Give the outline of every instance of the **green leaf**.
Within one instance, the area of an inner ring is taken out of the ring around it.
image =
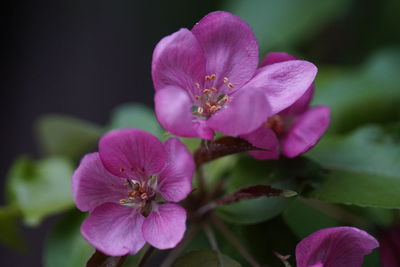
[[[0,229],[1,227],[0,236],[0,243],[8,247],[19,250],[22,250],[26,248],[21,234],[18,225],[18,220],[20,216],[20,212],[16,207],[10,206],[0,207]]]
[[[136,103],[128,103],[118,107],[112,112],[110,126],[107,128],[112,129],[116,129],[127,128],[131,127],[141,129],[149,132],[159,137],[163,136],[163,132],[158,122],[153,111],[148,107],[144,105]]]
[[[314,103],[326,105],[331,108],[331,123],[329,129],[330,132],[343,133],[354,129],[365,123],[381,123],[399,121],[400,115],[398,107],[400,103],[400,92],[399,88],[400,80],[400,76],[397,70],[400,69],[400,49],[394,49],[390,50],[383,50],[372,55],[364,65],[355,70],[343,70],[335,74],[327,73],[322,69],[317,77],[316,91]],[[322,79],[323,83],[319,83]]]
[[[352,1],[342,0],[327,0],[323,1],[315,0],[299,0],[295,1],[289,0],[281,0],[277,1],[271,0],[254,0],[250,1],[227,1],[225,7],[221,10],[227,10],[239,16],[250,24],[255,33],[260,44],[261,49],[269,48],[286,47],[300,43],[310,37],[329,22],[345,13],[350,5]]]
[[[301,201],[298,199],[291,202],[288,206],[283,213],[283,218],[286,224],[299,239],[302,239],[314,232],[323,228],[339,226],[339,222],[325,214],[308,205]]]
[[[219,254],[216,251],[203,249],[205,250],[197,250],[186,253],[186,254],[178,259],[173,266],[176,267],[188,267],[186,266],[195,267],[201,267],[205,266],[210,267],[240,267],[241,265],[237,262],[227,256]]]
[[[71,190],[71,178],[73,171],[72,163],[65,159],[56,157],[46,159],[35,162],[25,157],[20,157],[12,166],[8,176],[7,186],[8,192],[9,202],[19,208],[26,224],[33,226],[38,224],[46,216],[61,212],[72,207],[73,205]]]
[[[63,156],[72,159],[78,159],[85,153],[96,147],[99,138],[103,132],[101,128],[89,122],[63,115],[47,115],[40,118],[36,123],[36,129],[38,141],[42,152],[47,156]]]
[[[74,211],[67,214],[52,230],[47,238],[44,250],[44,267],[51,267],[55,266],[59,267],[82,266],[86,266],[86,263],[95,250],[91,245],[84,240],[80,233],[80,226],[86,214],[76,211]]]
[[[270,185],[275,188],[282,189],[288,189],[297,191],[298,185],[298,181],[302,182],[305,179],[319,178],[321,170],[317,164],[305,158],[287,159],[281,159],[277,161],[258,161],[248,156],[245,156],[240,158],[231,170],[231,174],[226,181],[229,194],[240,188],[257,184]],[[219,215],[225,220],[237,224],[250,224],[259,223],[270,219],[278,215],[284,210],[291,199],[279,197],[273,198],[263,198],[241,201],[237,203],[219,207],[217,210]]]
[[[400,194],[397,192],[400,187],[400,145],[394,142],[391,138],[384,135],[380,128],[371,126],[362,128],[345,137],[339,136],[328,136],[322,139],[319,145],[309,152],[308,156],[315,160],[323,166],[331,170],[326,181],[317,188],[309,196],[319,199],[335,203],[355,204],[362,206],[370,206],[386,208],[400,208]]]

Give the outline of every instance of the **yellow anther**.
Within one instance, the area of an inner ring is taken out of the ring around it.
[[[217,92],[217,89],[214,87],[211,88],[212,92]]]
[[[225,95],[221,100],[221,101],[226,102],[227,102],[229,98],[228,95]]]
[[[126,204],[127,201],[124,199],[120,199],[119,202],[121,204]]]
[[[230,80],[226,77],[225,76],[223,80],[224,82],[225,83],[226,83]]]
[[[210,74],[210,80],[211,80],[216,78],[216,74],[212,74],[211,76]]]
[[[195,86],[198,88],[200,88],[200,84],[199,83],[195,83]]]
[[[200,114],[202,114],[204,110],[202,107],[198,107],[197,112]]]
[[[211,76],[210,75],[206,75],[205,78],[206,82],[208,80],[211,80]]]
[[[230,90],[231,89],[234,87],[234,84],[230,83],[229,82],[227,86]]]
[[[209,89],[204,89],[203,92],[203,94],[208,94],[212,91]]]

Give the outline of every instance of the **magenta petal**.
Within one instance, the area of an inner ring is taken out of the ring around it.
[[[296,60],[297,58],[287,53],[283,52],[272,52],[267,54],[260,65],[261,67],[264,66],[276,63],[292,60]]]
[[[265,128],[263,125],[256,130],[248,134],[242,135],[240,137],[246,140],[254,146],[260,148],[269,150],[270,151],[254,150],[247,152],[255,158],[259,160],[275,159],[279,159],[278,144],[278,139],[275,133],[271,129]]]
[[[314,92],[314,85],[312,84],[303,95],[302,97],[301,97],[294,103],[290,106],[279,113],[279,115],[286,116],[292,116],[299,115],[307,110],[311,102]]]
[[[256,70],[258,62],[258,46],[256,38],[249,25],[238,17],[228,12],[217,11],[210,13],[203,18],[199,23],[195,25],[192,31],[199,41],[200,44],[203,48],[207,66],[206,68],[207,74],[217,74],[216,89],[222,86],[224,77],[228,77],[230,82],[238,89],[253,76]]]
[[[194,127],[194,123],[195,117],[192,115],[191,110],[193,103],[189,96],[187,92],[182,89],[175,87],[167,87],[156,92],[155,99],[155,109],[158,120],[164,129],[175,135],[185,137],[198,137],[199,135]]]
[[[78,208],[82,211],[90,211],[104,203],[109,202],[118,203],[119,200],[125,198],[127,195],[127,189],[123,184],[124,181],[118,177],[111,174],[105,169],[101,161],[98,153],[93,153],[85,155],[76,171],[74,173],[72,177],[72,190],[75,203]]]
[[[119,256],[127,254],[135,254],[142,248],[145,243],[142,233],[142,226],[145,218],[139,213],[136,213],[132,207],[124,207],[117,204],[107,203],[96,208],[83,223],[81,229],[81,233],[88,242],[97,249],[110,256]]]
[[[195,165],[191,154],[188,150],[179,139],[175,138],[170,138],[165,142],[165,146],[169,157],[169,161],[168,166],[159,176],[158,181],[158,190],[161,194],[165,200],[169,201],[178,202],[185,198],[191,192],[192,188],[192,179],[194,171]]]
[[[254,88],[246,88],[241,89],[231,96],[230,101],[226,103],[222,109],[210,117],[207,122],[208,126],[213,129],[227,135],[236,136],[251,132],[257,129],[267,118],[271,114],[270,107],[265,96],[262,91]]]
[[[153,204],[154,209],[150,214],[145,220],[142,227],[145,240],[153,246],[159,249],[167,249],[174,248],[182,239],[186,229],[186,212],[181,206],[170,203],[159,205]]]
[[[294,60],[268,65],[259,69],[256,74],[245,87],[252,87],[261,89],[266,95],[271,106],[272,114],[275,114],[290,106],[302,96],[311,85],[317,73],[317,69],[313,64],[306,61]]]
[[[285,156],[290,158],[295,157],[307,151],[315,145],[326,130],[329,124],[330,118],[330,109],[325,106],[318,106],[309,109],[304,113],[296,119],[294,123],[282,140],[281,147],[282,145],[282,152]]]
[[[163,170],[167,162],[167,154],[162,143],[154,136],[142,130],[132,128],[132,129],[113,130],[102,137],[99,143],[99,152],[101,160],[108,171],[120,177],[139,180],[147,179],[148,176],[152,174],[156,174]]]
[[[162,39],[157,45],[153,53],[152,68],[152,75],[155,88],[158,90],[168,86],[175,86],[189,90],[197,89],[195,83],[201,83],[204,81],[205,73],[205,60],[202,49],[199,44],[195,36],[187,29],[182,29],[177,32]]]
[[[315,232],[301,241],[296,248],[296,261],[298,267],[309,267],[313,266],[334,267],[359,267],[363,262],[364,256],[370,253],[373,249],[378,247],[379,245],[375,238],[364,231],[351,227],[335,227],[321,230]]]

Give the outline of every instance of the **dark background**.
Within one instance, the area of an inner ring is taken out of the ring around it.
[[[110,112],[117,105],[127,102],[140,102],[153,106],[153,91],[150,72],[151,57],[154,46],[163,37],[183,27],[189,28],[208,12],[220,9],[225,2],[212,0],[204,1],[131,1],[39,1],[13,2],[12,6],[2,6],[1,11],[1,37],[0,126],[0,187],[4,187],[4,179],[13,160],[20,154],[38,155],[33,129],[34,121],[43,114],[54,113],[67,114],[103,125],[108,121]],[[349,9],[340,16],[321,28],[308,40],[298,45],[295,49],[309,60],[317,64],[334,64],[351,65],[359,64],[371,49],[385,45],[399,44],[400,35],[395,33],[399,24],[387,22],[393,17],[385,15],[385,1],[361,1],[353,1]],[[42,243],[48,229],[57,218],[49,218],[38,228],[21,228],[30,249],[23,253],[15,252],[0,245],[0,254],[1,266],[41,266]],[[4,196],[0,194],[0,204],[4,204]],[[383,23],[391,26],[382,31]]]

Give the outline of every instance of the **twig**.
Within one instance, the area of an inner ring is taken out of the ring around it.
[[[148,246],[145,250],[145,251],[141,257],[137,266],[139,267],[143,267],[145,265],[147,261],[150,257],[153,252],[154,252],[155,248],[151,246]]]
[[[261,266],[247,250],[236,237],[226,226],[217,216],[213,215],[211,217],[212,221],[215,226],[224,236],[236,249],[248,262],[251,266],[255,267],[259,267]]]
[[[209,242],[213,250],[217,252],[218,258],[218,260],[221,266],[223,266],[223,260],[222,255],[218,247],[218,244],[215,236],[209,224],[207,224],[207,223],[203,225],[203,228]]]
[[[184,238],[183,239],[168,255],[163,262],[161,266],[162,267],[170,267],[185,249],[189,244],[194,237],[195,237],[199,230],[199,227],[196,225],[192,225],[187,231]]]

